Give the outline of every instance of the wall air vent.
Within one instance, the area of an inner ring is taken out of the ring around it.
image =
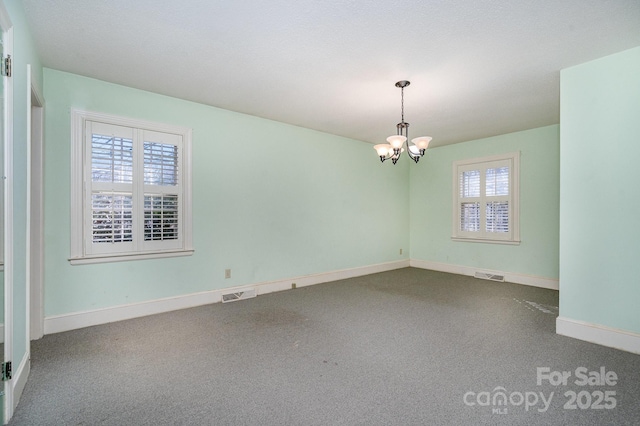
[[[241,291],[234,292],[225,294],[222,295],[222,302],[224,303],[246,299],[256,297],[256,290],[253,288],[249,289],[245,289]]]
[[[475,272],[474,278],[475,277],[476,278],[494,281],[500,282],[504,282],[505,280],[504,275],[501,275],[484,272]]]

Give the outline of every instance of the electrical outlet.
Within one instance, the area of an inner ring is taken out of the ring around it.
[[[227,279],[231,278],[231,269],[225,269],[225,279]]]
[[[403,254],[403,250],[401,247],[399,250],[399,254],[402,255]]]

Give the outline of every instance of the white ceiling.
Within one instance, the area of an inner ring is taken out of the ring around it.
[[[410,137],[433,135],[432,147],[552,124],[559,122],[559,70],[640,45],[640,0],[223,0],[22,0],[43,66],[373,143],[383,142],[400,120],[400,90],[393,85],[399,80],[408,79],[412,85],[405,89],[405,120],[411,124]]]

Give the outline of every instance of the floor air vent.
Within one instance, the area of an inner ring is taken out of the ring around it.
[[[474,276],[476,278],[494,281],[503,282],[505,281],[504,275],[500,275],[496,274],[481,272],[476,272]]]
[[[224,303],[246,299],[256,297],[256,289],[248,289],[242,291],[234,292],[222,295],[222,302]]]

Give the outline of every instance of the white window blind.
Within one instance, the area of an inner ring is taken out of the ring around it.
[[[149,255],[166,253],[191,252],[190,159],[190,130],[178,128],[176,132],[165,126],[97,114],[74,111],[72,115],[76,130],[73,143],[74,159],[72,190],[72,215],[76,221],[79,217],[81,226],[72,226],[72,260],[113,257],[123,261],[122,256]]]
[[[454,187],[456,191],[453,196],[454,204],[453,230],[452,237],[457,240],[465,240],[519,243],[519,204],[518,195],[519,152],[506,155],[454,162]]]
[[[181,234],[180,229],[182,221],[181,209],[182,199],[182,167],[181,140],[175,135],[152,131],[144,131],[142,136],[143,178],[143,208],[144,221],[142,243],[147,250],[157,250],[166,247],[181,247]]]
[[[94,244],[131,242],[133,239],[132,231],[133,227],[133,221],[132,194],[120,194],[92,191],[91,216],[91,242]]]

